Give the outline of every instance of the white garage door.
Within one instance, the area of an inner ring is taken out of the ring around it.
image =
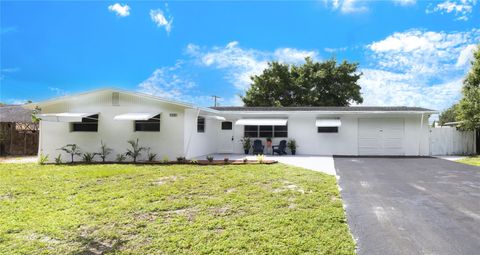
[[[359,119],[358,147],[359,155],[405,155],[404,146],[404,118],[378,119],[366,118],[364,119]]]

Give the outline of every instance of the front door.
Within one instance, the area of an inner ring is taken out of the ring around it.
[[[219,146],[219,153],[233,153],[234,134],[233,130],[234,124],[230,121],[223,121],[221,124],[219,139],[220,139]]]

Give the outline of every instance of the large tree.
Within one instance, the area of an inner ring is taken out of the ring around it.
[[[358,64],[345,61],[338,64],[336,60],[332,59],[322,62],[315,62],[310,58],[306,58],[304,64],[300,65],[292,65],[276,62],[271,62],[262,74],[253,76],[251,78],[253,82],[250,88],[242,98],[243,101],[246,106],[347,106],[354,102],[358,103],[362,103],[363,99],[360,92],[361,87],[357,83],[360,78],[361,74],[357,72]]]
[[[450,107],[442,112],[439,117],[439,123],[442,127],[445,123],[454,122],[457,120],[457,113],[456,115],[457,108],[457,104],[455,104]]]
[[[458,119],[461,122],[460,127],[465,130],[480,130],[480,45],[478,45],[476,50],[474,53],[474,58],[471,64],[472,64],[471,69],[468,74],[464,81],[464,84],[462,90],[463,97],[462,98],[457,109]]]

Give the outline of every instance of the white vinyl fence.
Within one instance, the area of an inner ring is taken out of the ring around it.
[[[475,153],[475,132],[471,131],[460,131],[453,127],[438,127],[436,128],[431,128],[430,137],[430,149],[431,155],[470,155]]]

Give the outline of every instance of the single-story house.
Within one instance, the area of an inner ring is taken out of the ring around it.
[[[116,154],[124,153],[128,147],[127,140],[139,139],[141,146],[148,147],[161,158],[166,157],[173,159],[179,156],[190,158],[217,153],[243,153],[241,140],[244,136],[262,140],[264,144],[267,137],[272,137],[274,146],[281,140],[295,139],[298,145],[297,154],[326,155],[403,155],[408,156],[429,155],[429,116],[437,112],[432,110],[416,107],[365,107],[361,106],[341,107],[213,107],[207,108],[169,100],[145,94],[114,89],[104,89],[31,104],[24,106],[31,109],[39,107],[41,111],[39,152],[50,155],[50,160],[61,152],[58,148],[68,144],[77,144],[83,152],[99,152],[101,140],[114,150],[108,160],[114,160]]]

